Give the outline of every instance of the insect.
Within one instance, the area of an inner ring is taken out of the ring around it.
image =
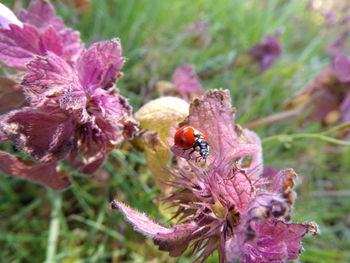
[[[174,138],[175,140],[175,145],[181,147],[184,151],[188,150],[192,148],[192,150],[189,154],[189,157],[194,151],[199,152],[199,153],[201,157],[198,158],[202,158],[205,159],[208,157],[209,153],[209,145],[207,141],[207,139],[203,132],[202,132],[196,128],[189,126],[183,126],[177,131]]]

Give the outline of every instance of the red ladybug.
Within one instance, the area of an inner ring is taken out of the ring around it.
[[[189,126],[182,126],[176,133],[174,138],[175,142],[175,146],[176,145],[180,147],[185,151],[188,150],[192,148],[193,149],[190,153],[189,155],[196,151],[200,153],[201,157],[205,160],[209,154],[209,145],[207,141],[207,139],[203,132],[193,127]]]

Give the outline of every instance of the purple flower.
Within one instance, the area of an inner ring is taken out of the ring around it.
[[[172,207],[177,208],[173,218],[178,220],[178,224],[172,227],[163,226],[147,216],[133,209],[118,201],[112,201],[112,208],[120,210],[133,225],[136,230],[154,239],[160,250],[168,251],[170,256],[178,257],[191,245],[194,253],[198,253],[195,261],[203,262],[215,250],[219,251],[220,262],[233,261],[238,258],[243,262],[284,262],[298,257],[302,250],[301,239],[307,233],[317,234],[317,225],[313,223],[298,224],[290,222],[292,209],[296,195],[293,189],[295,183],[296,173],[291,169],[284,170],[272,175],[263,175],[262,151],[260,140],[256,134],[233,124],[235,110],[231,108],[229,92],[221,90],[213,90],[208,92],[200,99],[195,99],[190,108],[189,117],[180,125],[189,125],[200,128],[207,136],[210,147],[210,154],[204,166],[178,157],[177,164],[169,170],[173,177],[171,184],[173,188],[172,194],[166,198],[166,202]],[[179,157],[188,157],[188,154],[178,150],[175,145],[172,149]]]
[[[286,108],[293,108],[303,103],[311,108],[309,119],[320,122],[325,125],[330,125],[338,122],[343,123],[350,121],[350,109],[349,105],[350,89],[350,58],[338,51],[334,53],[331,65],[326,67],[308,86],[288,104],[287,103]]]
[[[272,64],[281,54],[281,45],[278,39],[278,38],[281,33],[280,30],[273,35],[267,35],[262,42],[256,44],[249,50],[249,54],[252,56],[253,60],[257,62],[258,63],[260,67],[260,71],[263,72],[270,68]]]
[[[178,67],[172,77],[175,84],[175,90],[179,93],[182,98],[188,101],[193,97],[200,96],[202,93],[202,87],[200,83],[194,67],[193,65],[183,65],[185,66]]]
[[[29,7],[28,11],[21,11],[19,18],[20,22],[13,18],[13,16],[6,16],[10,18],[5,22],[1,22],[0,33],[0,59],[6,67],[18,70],[25,70],[27,63],[37,55],[44,56],[51,52],[62,58],[70,64],[74,64],[78,58],[83,49],[83,44],[81,43],[79,33],[71,29],[64,26],[61,18],[55,16],[55,9],[46,1],[42,0],[38,0],[31,3]],[[0,16],[0,22],[4,20],[3,16]]]
[[[114,86],[114,82],[122,75],[119,71],[125,61],[121,54],[121,47],[118,38],[114,40],[95,44],[81,54],[73,67],[57,54],[48,51],[46,56],[37,56],[28,63],[22,83],[22,87],[27,98],[30,102],[30,106],[0,116],[0,128],[6,140],[14,142],[17,147],[34,158],[38,163],[52,163],[67,157],[72,165],[79,167],[81,172],[88,173],[94,172],[103,162],[107,153],[121,143],[124,139],[131,138],[137,129],[137,123],[131,116],[132,110],[126,99],[119,95],[118,89]],[[9,171],[9,166],[18,167],[18,160],[9,159],[9,162],[3,163],[0,167],[5,172]],[[18,176],[16,167],[10,174]],[[52,164],[49,168],[56,170],[56,166]]]

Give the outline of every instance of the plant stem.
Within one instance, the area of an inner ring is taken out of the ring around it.
[[[48,241],[46,254],[46,258],[45,263],[56,263],[55,258],[57,246],[57,242],[59,234],[60,226],[60,220],[59,215],[61,211],[62,205],[62,198],[61,193],[54,192],[50,190],[49,195],[51,203],[52,208],[51,213],[51,218],[48,237]]]
[[[292,135],[287,134],[283,134],[267,137],[261,140],[264,144],[265,143],[275,140],[282,141],[291,141],[297,139],[316,139],[330,143],[343,146],[350,146],[350,142],[345,141],[333,138],[333,137],[326,136],[319,133],[314,134],[310,133],[303,133],[299,134],[290,134]]]
[[[348,123],[340,124],[325,131],[320,133],[311,133],[289,134],[283,134],[266,137],[267,138],[262,139],[262,143],[270,142],[271,141],[275,140],[282,141],[291,141],[295,139],[316,139],[330,143],[343,146],[350,146],[350,142],[342,140],[337,139],[329,136],[327,136],[339,130],[345,129],[350,127],[350,122]]]
[[[258,119],[254,121],[250,122],[246,124],[243,124],[244,128],[253,129],[263,126],[271,124],[276,122],[294,117],[300,114],[300,108],[295,109],[291,110],[276,113],[268,116],[264,118]]]
[[[346,123],[344,123],[333,127],[321,133],[323,135],[328,135],[332,134],[337,131],[340,130],[347,128],[349,128],[350,126],[350,122]]]

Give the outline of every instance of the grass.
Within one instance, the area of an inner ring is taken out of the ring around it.
[[[238,109],[237,122],[243,124],[282,110],[282,105],[295,93],[307,85],[331,60],[324,50],[337,33],[337,28],[328,29],[323,23],[320,16],[307,10],[305,1],[265,0],[172,1],[154,0],[105,1],[92,0],[90,8],[83,14],[59,1],[54,2],[58,12],[70,26],[80,31],[85,43],[117,37],[121,39],[127,62],[123,70],[125,75],[118,84],[122,94],[130,99],[135,111],[147,101],[157,96],[153,87],[158,80],[169,80],[176,67],[185,63],[195,64],[198,72],[209,71],[228,64],[235,55],[247,49],[266,35],[274,33],[278,28],[284,28],[281,40],[283,47],[283,55],[268,72],[259,75],[254,67],[239,67],[201,82],[206,89],[225,88],[231,91],[234,106]],[[146,169],[143,154],[125,144],[123,149],[113,151],[104,165],[104,173],[93,176],[74,174],[72,187],[61,193],[54,193],[42,187],[22,180],[0,175],[0,262],[43,262],[47,263],[112,262],[191,262],[187,254],[176,260],[157,250],[151,241],[134,232],[121,216],[109,208],[110,200],[117,198],[140,210],[148,213],[165,223],[168,221],[157,210],[156,199],[160,193]],[[300,175],[299,195],[294,212],[294,222],[315,221],[320,224],[321,234],[317,237],[306,237],[303,243],[305,250],[298,262],[321,263],[350,261],[350,220],[348,216],[350,212],[349,197],[350,178],[349,149],[335,149],[323,141],[311,139],[300,139],[289,142],[270,141],[264,144],[265,165],[281,168],[293,167]],[[256,130],[262,138],[280,134],[317,133],[323,129],[317,124],[291,121],[273,124]],[[207,43],[194,34],[185,33],[184,29],[189,25],[202,20],[210,24]],[[336,196],[340,190],[345,190],[345,196]],[[207,262],[217,262],[215,254]],[[12,6],[15,1],[7,0],[5,4]],[[335,192],[333,196],[322,194],[330,191]],[[16,1],[26,6],[28,1]]]

